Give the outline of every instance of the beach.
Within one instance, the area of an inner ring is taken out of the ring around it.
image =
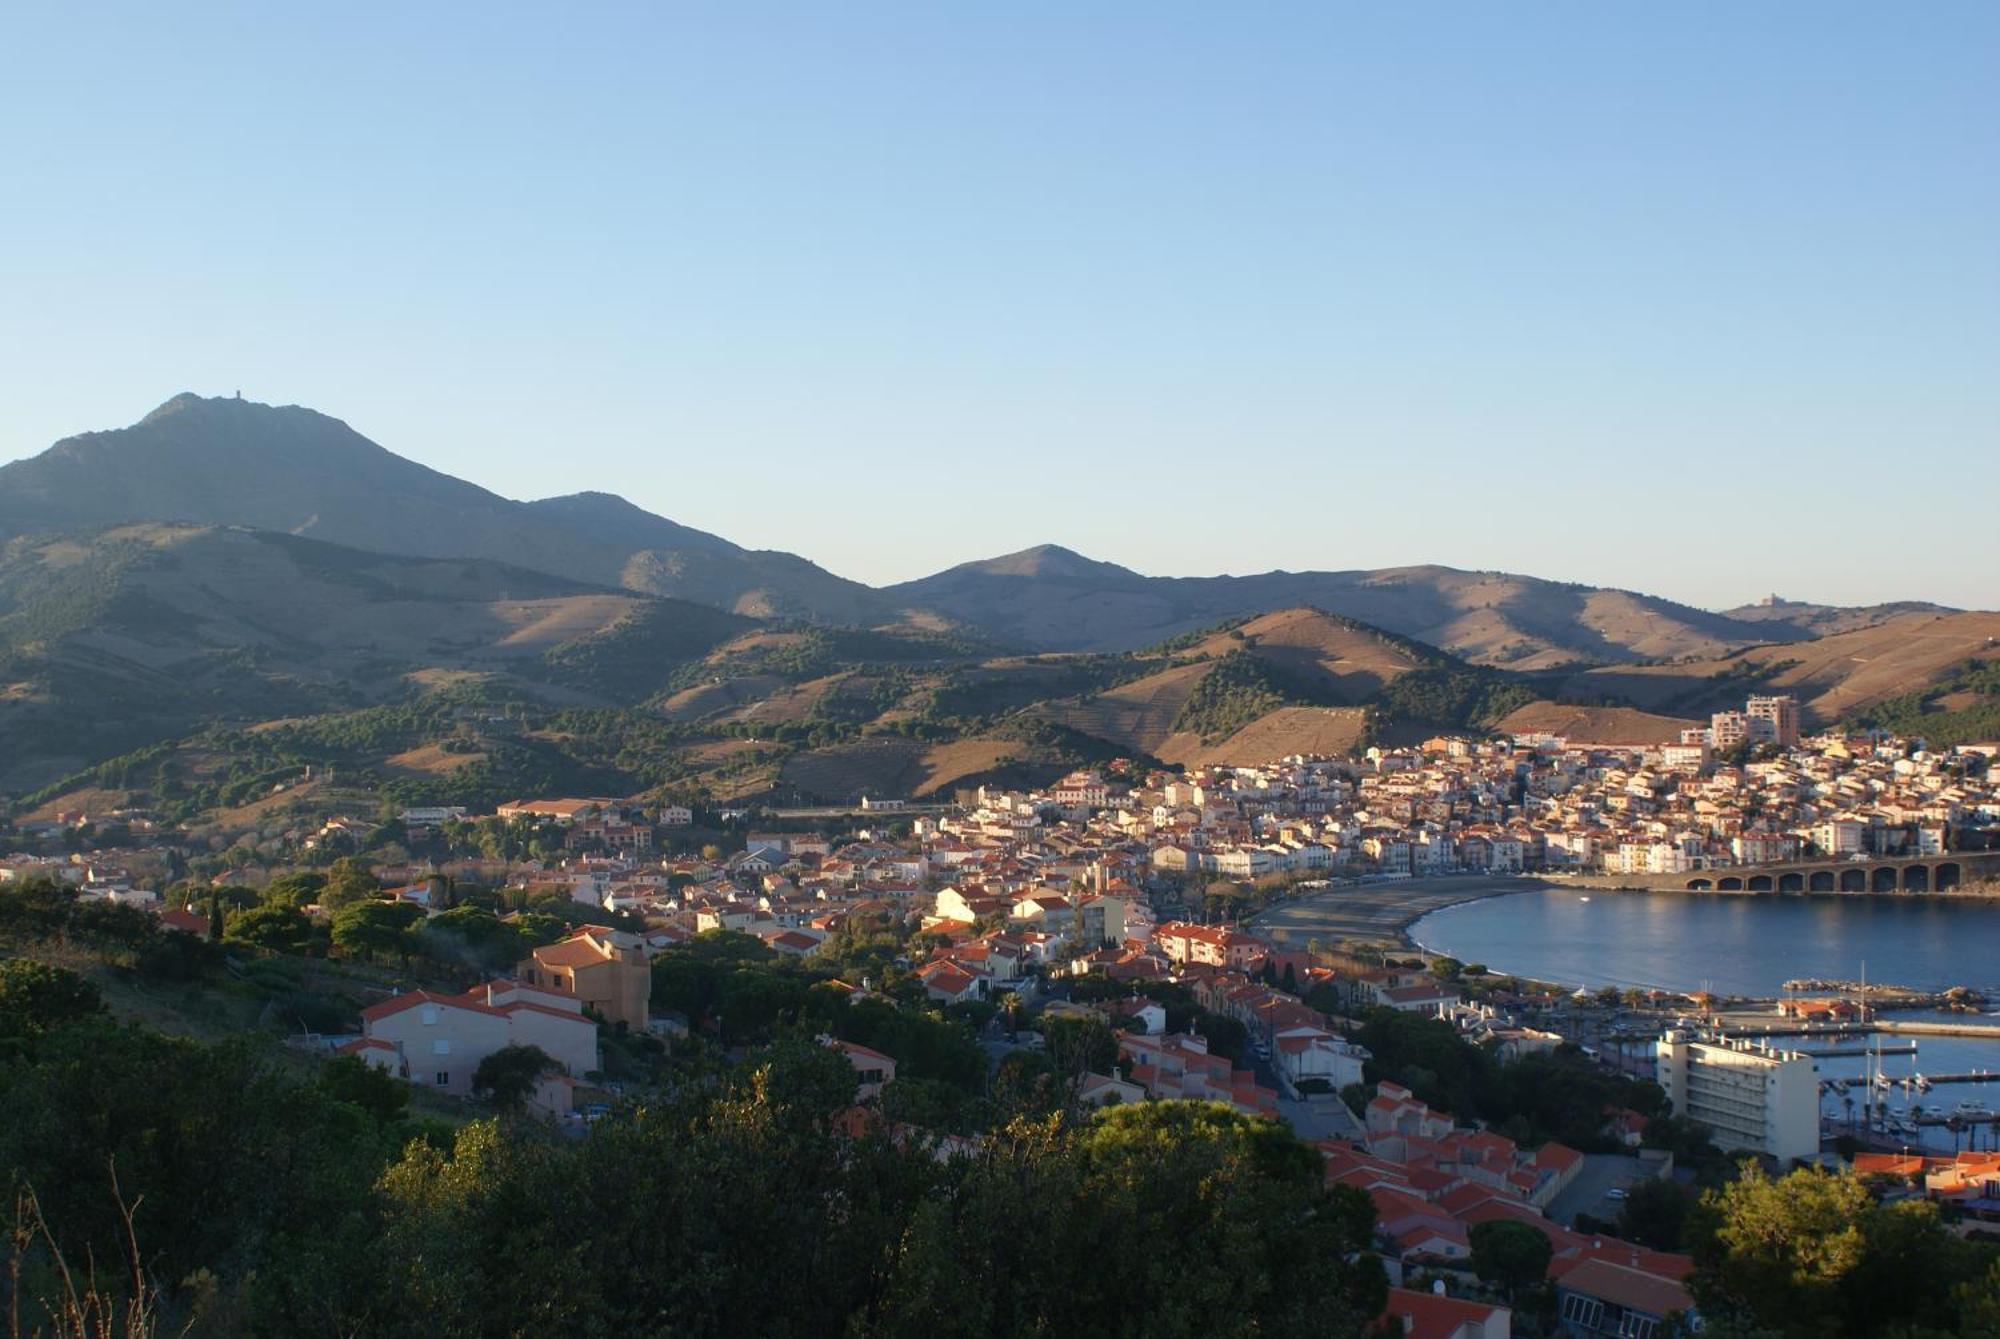
[[[1335,887],[1263,910],[1250,922],[1254,929],[1274,942],[1289,947],[1302,947],[1315,938],[1328,944],[1351,939],[1387,940],[1411,945],[1407,931],[1418,919],[1444,908],[1505,894],[1532,891],[1550,886],[1541,880],[1527,877],[1496,877],[1467,875]]]

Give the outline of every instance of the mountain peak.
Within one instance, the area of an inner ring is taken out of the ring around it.
[[[191,391],[184,391],[174,395],[140,419],[138,426],[150,425],[192,413],[249,409],[269,411],[278,407],[261,402],[245,400],[239,391],[232,396],[207,397]]]
[[[963,565],[965,569],[988,575],[1039,578],[1083,578],[1132,577],[1137,575],[1118,565],[1089,558],[1061,545],[1045,543],[1021,551]]]

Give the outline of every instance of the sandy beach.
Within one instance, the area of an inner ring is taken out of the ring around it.
[[[1460,876],[1371,884],[1355,887],[1338,887],[1270,908],[1256,916],[1251,923],[1258,932],[1280,944],[1301,947],[1314,938],[1330,943],[1345,939],[1391,940],[1409,944],[1407,929],[1424,916],[1445,907],[1505,894],[1532,890],[1548,886],[1539,879]]]

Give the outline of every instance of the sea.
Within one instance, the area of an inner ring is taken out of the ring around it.
[[[1988,996],[1987,1016],[1907,1012],[1891,1017],[2000,1024],[2000,899],[1922,896],[1765,896],[1622,892],[1544,886],[1441,909],[1419,920],[1408,933],[1423,948],[1501,972],[1564,985],[1634,987],[1761,997],[1780,996],[1788,979],[1861,980],[1937,991],[1962,984]],[[1893,1113],[1917,1104],[1950,1110],[1962,1100],[1983,1101],[2000,1112],[2000,1082],[1936,1086],[1926,1095],[1902,1081],[1914,1075],[2000,1071],[2000,1040],[1883,1036],[1884,1047],[1917,1046],[1917,1053],[1885,1055],[1879,1063],[1893,1087],[1880,1093]],[[2000,1125],[1959,1134],[1930,1127],[1908,1140],[1935,1150],[2000,1143]],[[1864,1057],[1825,1057],[1817,1061],[1821,1079],[1857,1080],[1870,1065]],[[1830,1089],[1822,1099],[1822,1115],[1836,1124],[1850,1119],[1849,1097],[1859,1102],[1864,1087],[1856,1081],[1846,1094]]]

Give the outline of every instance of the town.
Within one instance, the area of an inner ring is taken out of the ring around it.
[[[361,1064],[443,1104],[506,1101],[577,1134],[678,1071],[643,1058],[705,1049],[724,1057],[802,1023],[853,1066],[852,1126],[932,1141],[941,1158],[975,1151],[986,1127],[966,1103],[1037,1074],[1076,1112],[1189,1100],[1284,1123],[1323,1157],[1325,1181],[1367,1195],[1391,1314],[1413,1335],[1507,1335],[1519,1296],[1564,1335],[1655,1335],[1693,1322],[1692,1258],[1677,1233],[1637,1228],[1626,1207],[1684,1203],[1690,1178],[1748,1154],[1773,1169],[1841,1163],[1825,1146],[1811,1059],[1675,1018],[1695,1001],[1651,999],[1658,1056],[1639,1077],[1595,1062],[1564,991],[1413,951],[1386,921],[1381,937],[1297,944],[1261,930],[1259,913],[1282,905],[1389,897],[1465,875],[1617,876],[1986,850],[2000,817],[1990,750],[1829,733],[1801,739],[1790,699],[1759,698],[1672,744],[1630,748],[1547,737],[1439,738],[1362,755],[1161,773],[1117,762],[1033,789],[976,788],[953,806],[882,800],[804,820],[635,799],[526,797],[483,817],[452,806],[401,809],[388,824],[338,816],[299,836],[293,856],[168,882],[188,861],[165,831],[153,846],[17,853],[0,860],[0,890],[34,884],[153,919],[163,931],[253,952],[332,954],[357,965],[427,960],[425,984],[398,992],[385,969],[369,1003],[290,1036],[299,1053]],[[1959,1224],[2000,1223],[2000,1155],[1968,1151],[1943,1160],[1850,1149],[1854,1170],[1944,1205]],[[1439,1039],[1499,1073],[1537,1065],[1547,1104],[1508,1107],[1440,1083],[1436,1061],[1412,1058]],[[739,970],[791,971],[822,994],[819,1005],[721,998],[683,971],[720,955]],[[946,1071],[899,1027],[843,1025],[871,1001],[963,1031],[976,1062]],[[1524,1225],[1548,1244],[1540,1269],[1496,1288],[1494,1224]],[[145,814],[66,815],[17,833],[26,846],[62,844],[65,831],[144,828]],[[947,1071],[957,1087],[941,1105],[909,1096]]]

